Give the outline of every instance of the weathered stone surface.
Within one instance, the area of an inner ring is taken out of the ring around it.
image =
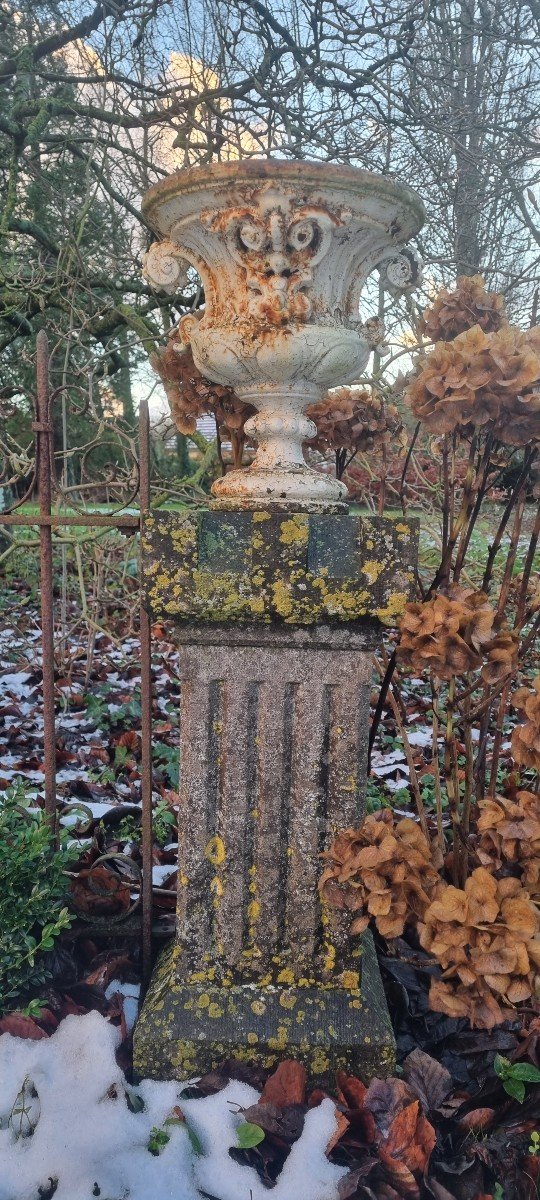
[[[140,1073],[191,1073],[206,1069],[228,1055],[259,1055],[269,1066],[285,1054],[300,1055],[317,1075],[340,1066],[382,1073],[391,1066],[393,1045],[371,941],[352,946],[347,933],[348,917],[322,906],[317,888],[322,866],[320,856],[338,829],[359,823],[363,815],[372,655],[376,632],[374,624],[299,627],[251,625],[177,625],[181,679],[178,897],[176,949],[159,966],[136,1032],[136,1063]],[[368,1006],[376,999],[377,1017]]]
[[[376,267],[385,268],[423,223],[423,204],[412,190],[390,178],[334,164],[254,160],[237,163],[215,164],[180,172],[152,187],[143,200],[145,216],[166,241],[147,254],[144,268],[151,282],[173,291],[184,279],[182,256],[196,268],[204,281],[205,303],[204,313],[184,315],[179,326],[183,340],[191,345],[196,365],[209,380],[234,387],[239,397],[259,410],[245,428],[258,445],[254,463],[244,470],[229,472],[211,488],[219,503],[243,507],[331,511],[341,507],[348,490],[342,482],[306,466],[301,445],[316,429],[302,413],[330,387],[356,379],[366,366],[371,347],[369,330],[359,320],[359,299],[365,280]],[[412,275],[410,258],[400,255],[400,268],[393,279],[406,286]]]
[[[324,985],[306,977],[295,982],[289,969],[276,963],[266,979],[240,984],[231,974],[218,983],[213,968],[201,969],[187,983],[181,964],[181,948],[173,945],[164,951],[158,963],[134,1036],[134,1068],[140,1077],[184,1079],[212,1070],[226,1058],[261,1062],[265,1067],[273,1067],[284,1058],[293,1057],[304,1062],[312,1075],[333,1086],[333,1073],[340,1068],[366,1079],[391,1074],[395,1067],[395,1044],[371,936],[368,932],[361,939],[351,966]]]
[[[266,511],[244,512],[202,511],[198,513],[159,512],[145,519],[142,537],[143,581],[147,602],[154,615],[206,622],[276,622],[309,626],[320,621],[351,622],[370,619],[394,626],[412,592],[418,540],[417,519],[297,513],[287,516]]]
[[[318,891],[322,851],[328,847],[338,829],[362,820],[371,679],[371,656],[365,648],[367,631],[351,627],[357,647],[347,646],[343,631],[317,627],[309,647],[295,644],[299,631],[284,628],[276,640],[274,628],[252,626],[249,631],[258,644],[231,644],[229,627],[206,627],[203,641],[200,627],[179,627],[181,696],[180,729],[178,937],[182,950],[182,969],[188,974],[202,966],[263,976],[271,969],[275,954],[296,978],[307,975],[325,981],[339,966],[340,947],[347,942],[337,914],[322,912]]]

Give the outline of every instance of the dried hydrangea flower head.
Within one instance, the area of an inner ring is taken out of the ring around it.
[[[329,863],[320,880],[320,890],[323,901],[338,909],[345,909],[356,915],[349,930],[353,935],[364,931],[372,917],[380,934],[387,938],[401,936],[407,923],[418,919],[427,908],[440,878],[432,863],[430,847],[417,823],[409,818],[396,819],[389,809],[367,816],[360,830],[348,829],[339,834],[332,846],[323,856]]]
[[[317,436],[309,444],[320,451],[346,449],[352,452],[377,451],[399,437],[403,428],[400,414],[394,405],[385,403],[382,396],[361,385],[354,384],[331,389],[319,402],[306,409],[306,415],[314,421],[317,427]]]
[[[423,948],[435,956],[443,968],[443,978],[432,983],[430,990],[430,1007],[453,1017],[465,1017],[478,1027],[489,1028],[505,1019],[500,1003],[512,1005],[528,1000],[534,993],[536,975],[540,962],[539,913],[518,878],[508,877],[498,880],[484,867],[474,870],[462,889],[441,883],[437,897],[428,908],[419,927],[420,942]]]
[[[481,670],[481,675],[484,682],[489,685],[496,685],[516,671],[518,666],[519,644],[519,636],[510,629],[504,622],[487,648],[487,659]]]
[[[232,388],[214,383],[205,378],[195,365],[190,347],[183,343],[176,329],[170,336],[166,346],[150,358],[151,364],[160,376],[167,395],[173,419],[181,433],[192,434],[196,429],[197,420],[206,413],[213,414],[223,433],[232,437],[242,433],[245,422],[255,411],[251,405],[244,404],[235,394]]]
[[[457,675],[481,668],[484,649],[495,642],[494,624],[496,615],[485,593],[452,585],[446,594],[438,593],[423,602],[409,602],[400,624],[400,640],[397,652],[400,662],[419,673],[427,669],[440,679],[449,679]]]
[[[540,795],[522,789],[513,798],[499,795],[479,801],[479,814],[476,825],[477,833],[475,844],[475,851],[480,864],[495,874],[507,863],[512,870],[518,867],[522,883],[536,900],[540,898]]]
[[[517,690],[512,697],[511,704],[526,715],[527,720],[513,729],[511,748],[513,758],[519,765],[536,769],[540,769],[540,674],[533,681],[532,690],[524,687]]]
[[[485,292],[480,276],[461,277],[454,292],[442,291],[431,309],[425,311],[419,330],[435,341],[434,349],[421,358],[404,394],[413,413],[433,433],[443,435],[457,430],[465,435],[484,426],[503,444],[522,445],[540,438],[540,330],[537,326],[524,332],[508,324],[505,316],[502,297]]]
[[[477,397],[480,389],[490,384],[492,377],[492,368],[489,358],[489,342],[478,326],[461,334],[451,343],[439,342],[421,361],[416,373],[405,391],[405,396],[415,417],[419,420],[432,432],[439,434],[449,433],[459,426],[466,427],[472,423],[483,424],[493,416],[492,407],[478,404]]]
[[[459,334],[477,324],[483,332],[496,332],[507,323],[504,299],[499,293],[491,293],[486,291],[484,279],[479,275],[458,277],[456,288],[452,290],[444,288],[439,292],[433,304],[424,311],[418,325],[418,333],[427,337],[432,341],[451,341]]]

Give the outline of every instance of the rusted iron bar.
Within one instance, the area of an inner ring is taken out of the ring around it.
[[[141,587],[140,620],[141,689],[141,781],[142,827],[142,964],[143,988],[147,986],[150,978],[152,963],[152,735],[151,627],[149,612],[145,606]],[[144,400],[140,403],[139,420],[139,499],[141,518],[150,510],[150,444],[148,403]]]
[[[52,470],[52,426],[50,422],[49,387],[49,362],[48,341],[45,333],[42,329],[38,334],[36,343],[37,411],[33,427],[36,437],[37,479],[40,522],[40,592],[42,627],[42,652],[44,743],[44,774],[45,808],[56,824],[56,743],[55,720],[53,586],[52,530],[46,518],[51,518]]]
[[[122,527],[138,530],[140,523],[139,516],[127,514],[112,518],[105,514],[95,514],[68,516],[40,512],[39,514],[21,514],[17,513],[5,514],[0,514],[0,524],[29,527],[36,526],[50,527],[67,526],[93,526],[113,528]]]

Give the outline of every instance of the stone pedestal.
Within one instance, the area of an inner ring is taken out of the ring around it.
[[[341,915],[322,907],[318,891],[322,854],[339,829],[360,823],[363,815],[372,655],[381,620],[393,621],[409,594],[416,551],[415,523],[376,518],[297,514],[286,516],[257,511],[250,513],[161,514],[147,520],[142,541],[146,598],[154,614],[174,616],[179,645],[181,690],[180,749],[179,887],[176,943],[159,964],[135,1033],[135,1068],[140,1074],[162,1077],[201,1073],[228,1056],[259,1058],[269,1067],[285,1055],[303,1058],[315,1074],[323,1076],[340,1066],[366,1075],[387,1073],[393,1065],[393,1041],[370,936],[350,941]]]

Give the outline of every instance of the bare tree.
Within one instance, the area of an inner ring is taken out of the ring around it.
[[[393,172],[416,186],[426,201],[429,219],[421,241],[429,282],[445,281],[460,272],[481,270],[519,304],[536,276],[540,244],[536,199],[540,97],[535,53],[539,16],[536,6],[500,0],[276,0],[202,0],[196,7],[187,0],[127,0],[123,2],[0,0],[0,35],[7,52],[0,66],[0,178],[4,200],[0,216],[0,347],[5,365],[3,389],[16,392],[36,330],[45,320],[68,345],[70,371],[91,360],[96,375],[119,373],[126,396],[126,370],[174,324],[185,307],[201,299],[196,287],[174,300],[151,292],[141,277],[141,256],[152,236],[140,213],[140,196],[147,186],[172,169],[193,163],[252,155],[323,158]],[[399,322],[407,316],[403,303],[393,318]]]

